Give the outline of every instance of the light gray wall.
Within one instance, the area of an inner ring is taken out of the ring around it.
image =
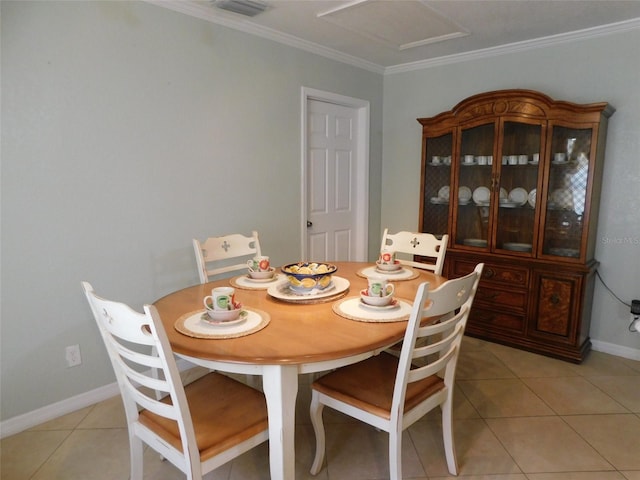
[[[199,282],[191,247],[191,237],[259,230],[263,250],[277,264],[300,260],[300,88],[304,86],[371,101],[370,182],[370,232],[379,232],[382,140],[382,76],[142,2],[1,2],[2,79],[1,414],[3,420],[114,382],[112,370],[80,287],[80,280],[90,281],[99,294],[127,302],[137,308],[170,292]],[[80,344],[83,362],[80,367],[65,368],[64,346]]]
[[[596,257],[601,263],[599,271],[611,289],[626,302],[640,298],[640,119],[640,30],[622,33],[511,54],[386,76],[384,88],[384,127],[382,211],[381,224],[394,230],[417,228],[419,209],[421,130],[416,118],[433,116],[452,107],[468,96],[486,91],[515,88],[538,90],[556,99],[579,103],[608,102],[617,110],[610,120],[609,125],[601,206]],[[596,348],[640,358],[640,334],[628,332],[630,309],[617,301],[598,280],[594,297],[591,336]]]

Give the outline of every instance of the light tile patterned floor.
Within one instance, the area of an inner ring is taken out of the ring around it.
[[[454,419],[456,444],[461,478],[470,480],[640,480],[640,362],[594,352],[579,366],[471,338],[465,338],[458,370]],[[129,464],[126,424],[119,396],[2,440],[0,479],[5,480],[124,480],[128,478]],[[315,478],[308,473],[314,450],[313,430],[308,419],[309,390],[307,377],[301,381],[297,412],[296,443],[296,478],[326,480],[376,480],[388,478],[386,435],[326,408],[327,440],[327,463]],[[403,469],[406,480],[450,480],[445,465],[438,412],[432,412],[405,432],[403,440]],[[212,480],[269,480],[268,447],[264,444],[216,470],[208,477]],[[182,474],[148,449],[145,454],[145,479],[183,479]]]

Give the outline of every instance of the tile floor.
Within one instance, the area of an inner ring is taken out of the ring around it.
[[[467,480],[640,480],[640,362],[593,351],[582,365],[576,365],[465,337],[458,370],[454,422],[460,476]],[[115,397],[2,440],[0,479],[5,480],[50,480],[127,479],[129,466],[126,424],[119,397]],[[308,419],[308,379],[301,379],[296,434],[296,478],[326,480],[374,480],[387,478],[387,435],[326,409],[328,463],[315,478],[308,473],[314,449],[313,431]],[[432,412],[405,432],[403,443],[403,469],[405,479],[425,480],[449,479],[444,459],[438,412]],[[269,480],[268,447],[264,444],[209,474],[211,480]],[[145,479],[184,479],[182,474],[148,449],[145,454]]]

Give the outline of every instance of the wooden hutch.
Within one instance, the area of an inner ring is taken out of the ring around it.
[[[479,261],[486,264],[467,329],[469,335],[574,362],[582,362],[590,348],[589,330],[595,271],[598,264],[594,257],[607,123],[614,110],[607,102],[582,105],[552,99],[538,92],[526,90],[504,90],[475,95],[460,102],[453,109],[430,118],[418,119],[422,126],[421,200],[419,226],[421,231],[450,236],[444,273],[451,278],[468,274]]]

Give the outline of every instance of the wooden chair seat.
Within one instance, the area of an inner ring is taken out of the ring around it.
[[[399,358],[384,352],[378,355],[358,363],[337,370],[320,378],[313,383],[312,388],[319,392],[337,399],[358,408],[385,419],[390,419],[393,398],[395,377],[397,373]],[[444,380],[436,375],[432,375],[424,379],[407,385],[404,407],[405,411],[409,411],[417,405],[440,390],[445,388]]]
[[[268,428],[267,408],[263,394],[258,391],[219,373],[209,373],[184,388],[194,428],[196,442],[202,462],[242,442]],[[155,414],[147,410],[142,410],[139,415],[140,423],[154,432],[177,449],[182,450],[182,442],[177,422]],[[165,397],[162,402],[171,404],[170,397]],[[214,396],[210,392],[220,392]]]

